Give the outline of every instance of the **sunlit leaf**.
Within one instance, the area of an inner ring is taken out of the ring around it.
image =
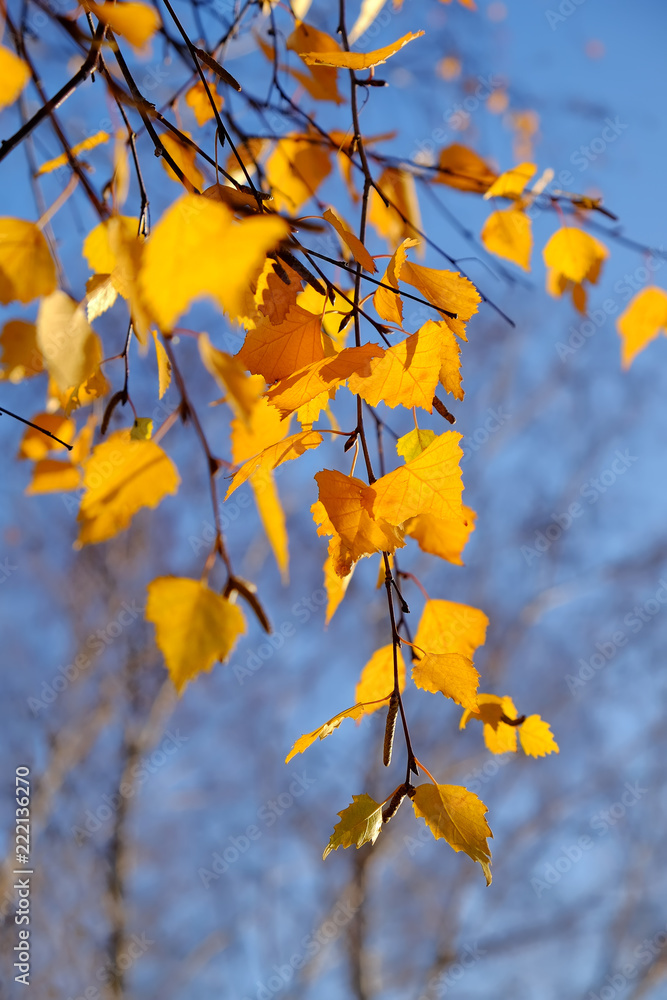
[[[267,398],[280,412],[282,416],[291,413],[320,394],[340,387],[353,376],[357,376],[362,383],[371,373],[372,359],[384,354],[383,349],[375,344],[366,344],[359,347],[347,348],[332,357],[323,358],[282,379],[267,392]]]
[[[101,353],[99,341],[89,325],[84,308],[64,292],[58,290],[41,300],[37,318],[37,342],[48,371],[63,392],[84,382],[95,370],[99,364]]]
[[[483,193],[494,183],[498,175],[476,152],[461,144],[456,143],[442,149],[438,160],[439,172],[433,176],[433,181],[464,191]]]
[[[375,273],[377,269],[374,261],[370,254],[359,238],[355,234],[349,230],[333,208],[328,208],[323,214],[323,218],[331,224],[336,231],[355,259],[363,268],[371,273]]]
[[[0,46],[0,109],[9,106],[15,102],[23,90],[30,78],[30,70],[26,63],[13,52],[5,46]]]
[[[356,70],[364,70],[384,62],[411,41],[423,35],[423,31],[408,33],[389,45],[377,50],[368,53],[348,52],[339,50],[326,52],[312,52],[302,53],[303,60],[310,65],[319,65]]]
[[[475,794],[460,786],[425,783],[417,787],[412,802],[416,817],[423,818],[436,839],[444,838],[455,851],[464,851],[472,860],[480,863],[485,874],[487,885],[491,883],[490,861],[491,856],[486,839],[493,836],[485,818],[487,808]]]
[[[37,343],[36,326],[23,320],[9,320],[4,326],[0,335],[0,346],[2,347],[0,380],[5,380],[15,383],[19,383],[25,378],[30,378],[44,371],[43,359]]]
[[[364,714],[371,714],[383,706],[394,689],[393,644],[388,644],[375,651],[363,669],[355,690],[355,702],[360,703],[374,703],[367,706]],[[400,649],[397,653],[399,688],[401,692],[405,689],[406,675],[405,662]]]
[[[450,601],[433,599],[426,602],[415,638],[416,645],[426,651],[439,654],[458,653],[471,659],[477,648],[485,643],[488,618],[482,611],[473,607]]]
[[[71,154],[76,157],[81,153],[97,147],[97,146],[107,142],[110,137],[109,133],[102,131],[98,131],[97,133],[76,144],[71,147]],[[36,172],[36,176],[38,176],[49,173],[61,167],[66,166],[69,162],[68,156],[64,153],[56,157],[47,161],[40,166]]]
[[[474,711],[477,706],[477,691],[479,683],[479,674],[475,669],[471,659],[459,653],[443,653],[439,654],[426,652],[427,653],[413,664],[412,679],[418,688],[434,693],[439,692],[456,703]]]
[[[376,802],[367,794],[353,795],[353,803],[338,814],[341,818],[335,829],[323,854],[323,861],[332,851],[341,847],[346,848],[354,845],[358,848],[367,843],[374,844],[382,828],[382,805]]]
[[[651,285],[637,293],[617,321],[617,327],[622,343],[622,366],[627,369],[638,354],[656,337],[662,332],[667,336],[667,291]]]
[[[402,406],[406,408],[419,407],[432,413],[432,402],[438,382],[441,365],[442,339],[437,323],[426,324],[419,331],[400,343],[386,350],[383,356],[371,363],[371,374],[367,377],[352,375],[348,381],[349,390],[360,395],[369,405],[376,406],[381,400],[389,407]]]
[[[437,518],[430,514],[421,514],[409,519],[405,523],[405,533],[416,540],[421,550],[457,565],[463,565],[461,554],[475,526],[476,513],[464,505],[462,509],[462,517],[450,519]]]
[[[30,222],[20,219],[4,217],[0,219],[0,303],[5,305],[13,301],[27,303],[40,296],[48,295],[56,289],[56,275],[55,266],[47,242],[38,226]]]
[[[489,216],[484,225],[481,235],[482,240],[487,249],[498,256],[511,261],[526,271],[530,271],[530,258],[533,244],[532,231],[532,221],[526,213],[520,209],[512,208],[496,211]]]
[[[347,718],[359,719],[364,713],[366,706],[357,704],[339,713],[322,725],[311,732],[300,737],[294,744],[284,763],[287,763],[296,755],[302,753],[307,749],[318,739],[322,740],[332,733],[335,729],[339,727],[342,721]]]
[[[454,432],[445,432],[429,445],[420,455],[378,480],[372,487],[373,492],[372,511],[375,518],[386,519],[391,525],[399,525],[410,517],[423,513],[430,513],[443,518],[457,517],[462,510],[461,499],[462,485],[459,463],[462,453],[459,444],[462,435]]]
[[[138,2],[107,2],[100,4],[95,3],[90,0],[84,0],[84,5],[87,10],[106,24],[116,33],[127,39],[130,44],[136,48],[142,48],[161,26],[160,16],[154,7]]]
[[[535,757],[544,756],[553,752],[559,753],[559,748],[551,732],[549,725],[538,715],[534,714],[526,718],[519,728],[519,737],[522,748],[527,755]]]
[[[484,200],[493,197],[503,197],[515,200],[521,196],[527,184],[537,171],[537,166],[532,163],[524,162],[500,175],[484,194]]]

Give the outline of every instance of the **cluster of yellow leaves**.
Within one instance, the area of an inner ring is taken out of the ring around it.
[[[465,709],[460,722],[461,730],[465,727],[470,718],[478,719],[483,722],[484,739],[488,750],[495,754],[517,751],[517,728],[522,749],[527,755],[537,757],[560,751],[548,724],[538,715],[531,715],[515,725],[508,724],[504,719],[517,720],[518,714],[510,696],[497,696],[489,694],[479,694],[477,700],[477,710]]]

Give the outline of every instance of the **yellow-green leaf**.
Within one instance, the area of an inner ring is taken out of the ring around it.
[[[491,856],[486,839],[493,836],[485,818],[487,809],[483,802],[473,793],[461,786],[425,783],[417,787],[412,802],[416,816],[423,818],[436,839],[444,838],[455,851],[464,851],[472,860],[480,863],[485,874],[487,885],[491,883],[490,861]]]
[[[378,803],[366,794],[353,795],[353,803],[338,814],[341,818],[334,828],[334,831],[323,854],[323,860],[333,851],[341,847],[346,848],[354,844],[358,848],[367,843],[374,844],[382,828],[382,804]]]
[[[332,733],[341,723],[346,718],[358,719],[365,714],[366,704],[356,704],[355,705],[339,713],[322,725],[311,732],[300,737],[294,744],[284,763],[287,763],[296,755],[302,753],[318,739],[322,740]],[[382,700],[388,702],[388,698]]]

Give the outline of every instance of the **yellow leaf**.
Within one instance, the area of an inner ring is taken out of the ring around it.
[[[89,265],[90,269],[97,274],[108,275],[118,266],[118,260],[112,230],[119,230],[130,239],[138,234],[139,219],[135,217],[121,216],[114,216],[99,223],[88,235],[83,243],[82,252]]]
[[[281,420],[279,415],[266,399],[258,399],[254,405],[247,422],[237,418],[232,421],[230,435],[232,458],[236,464],[240,464],[256,456],[260,456],[267,448],[283,440],[288,433],[291,420]]]
[[[199,352],[205,367],[227,394],[226,399],[237,418],[249,425],[252,411],[260,396],[264,387],[264,378],[258,375],[248,376],[243,365],[238,358],[219,350],[212,345],[207,334],[203,332],[198,339]]]
[[[310,137],[301,138],[297,136],[279,140],[265,165],[266,176],[278,211],[285,209],[293,213],[297,212],[305,202],[315,195],[321,183],[331,171],[330,151],[322,148]]]
[[[470,606],[443,600],[428,600],[425,605],[415,638],[415,644],[422,649],[438,654],[458,653],[471,659],[477,648],[485,643],[488,618],[483,612]]]
[[[153,424],[152,419],[139,417],[135,419],[130,435],[131,440],[146,441],[150,440],[152,436]]]
[[[185,102],[192,109],[196,121],[199,126],[203,126],[205,123],[214,118],[214,112],[209,97],[201,80],[199,80],[185,93]],[[209,90],[216,108],[219,112],[223,105],[223,98],[216,90],[214,84],[209,82]]]
[[[461,786],[433,784],[429,783],[417,786],[412,802],[416,816],[423,818],[436,839],[444,838],[455,851],[464,851],[472,860],[480,863],[485,874],[487,885],[491,884],[491,874],[489,866],[491,856],[486,839],[493,836],[485,818],[487,808],[476,795]]]
[[[10,320],[4,326],[0,335],[0,344],[2,348],[0,380],[6,380],[16,384],[21,382],[25,378],[29,378],[41,373],[44,369],[42,356],[37,344],[35,324],[20,320]]]
[[[535,757],[543,756],[554,752],[559,753],[559,748],[551,732],[549,725],[538,715],[534,714],[526,718],[519,728],[519,736],[522,748],[527,755]]]
[[[375,21],[387,0],[362,0],[360,13],[357,19],[348,33],[349,44],[352,45],[363,35]],[[395,9],[399,5],[394,2]]]
[[[54,492],[70,492],[78,489],[81,482],[81,475],[80,470],[69,462],[46,458],[38,461],[34,466],[32,479],[26,490],[26,495],[35,495]]]
[[[371,714],[381,708],[392,693],[394,688],[393,653],[393,643],[376,650],[363,669],[355,690],[355,702],[360,703],[372,703],[365,710],[364,714]],[[405,663],[400,649],[397,653],[398,661],[399,688],[401,692],[405,689],[406,675]]]
[[[440,154],[438,163],[439,171],[434,177],[434,181],[464,191],[483,193],[494,183],[498,176],[492,169],[477,153],[465,146],[455,143],[443,149]]]
[[[442,343],[441,364],[439,379],[440,385],[458,400],[463,400],[464,396],[460,366],[460,347],[447,323],[443,321],[438,324],[441,330]]]
[[[161,18],[154,8],[138,2],[127,2],[123,3],[107,2],[99,5],[89,0],[84,0],[85,8],[110,27],[112,31],[124,37],[134,48],[142,48],[155,33],[161,25]]]
[[[324,580],[327,597],[327,607],[325,621],[325,627],[329,624],[334,614],[344,597],[352,577],[354,566],[344,577],[335,572],[335,562],[337,550],[336,540],[332,538],[329,543],[328,554],[324,564]]]
[[[667,334],[667,292],[658,287],[650,286],[637,293],[617,321],[617,327],[622,343],[622,366],[627,369],[638,354],[661,332]]]
[[[475,669],[471,659],[459,653],[447,653],[437,654],[428,652],[413,664],[412,679],[418,688],[434,693],[438,691],[458,704],[474,711],[477,706],[477,690],[479,683],[479,674]]]
[[[113,306],[119,294],[114,286],[110,275],[100,274],[94,274],[86,281],[86,314],[89,324]]]
[[[155,331],[153,331],[153,337],[156,353],[158,373],[159,399],[162,399],[168,388],[171,382],[171,374],[172,370],[170,361],[165,348]]]
[[[56,287],[56,275],[55,266],[47,242],[37,225],[21,219],[0,217],[0,303],[5,305],[13,301],[27,303],[40,296],[49,295]]]
[[[378,185],[389,202],[386,206],[374,187],[370,192],[368,219],[380,236],[386,239],[391,248],[407,238],[418,240],[421,220],[414,176],[409,172],[392,167],[384,169],[378,181]]]
[[[401,406],[408,408],[418,406],[432,413],[432,401],[438,381],[441,364],[442,340],[440,329],[435,322],[423,326],[419,331],[400,343],[386,350],[383,356],[371,363],[371,373],[367,378],[353,374],[348,381],[349,390],[360,395],[369,405],[376,406],[381,400],[390,408]]]
[[[303,60],[309,65],[319,65],[356,70],[367,69],[384,62],[411,41],[423,35],[423,31],[408,33],[389,45],[377,50],[367,53],[344,52],[339,49],[337,51],[311,52],[302,53]]]
[[[582,282],[597,283],[603,262],[609,253],[606,247],[594,237],[580,229],[564,226],[552,235],[543,250],[543,258],[548,269],[547,278],[547,291],[552,295],[558,297],[571,286],[575,307],[582,313],[586,310],[586,293]]]
[[[427,429],[415,428],[397,440],[396,449],[399,456],[404,458],[405,462],[408,462],[420,455],[437,437],[434,431]]]
[[[382,348],[374,344],[366,344],[359,347],[345,349],[331,357],[321,359],[282,379],[267,392],[267,398],[279,411],[283,417],[314,399],[323,392],[332,391],[343,385],[351,376],[370,376],[372,359],[384,353]]]
[[[259,317],[254,329],[248,331],[244,344],[237,356],[250,372],[262,375],[268,384],[288,376],[324,358],[320,315],[309,312],[298,305],[291,305],[283,321],[275,325],[268,316]]]
[[[353,795],[353,803],[338,814],[341,818],[339,823],[335,825],[333,833],[323,854],[323,861],[332,851],[341,847],[346,848],[354,844],[358,848],[367,843],[373,844],[381,831],[383,823],[382,816],[382,804],[376,802],[367,794]]]
[[[308,67],[308,73],[302,73],[292,70],[292,74],[306,89],[309,94],[317,100],[329,100],[339,104],[343,101],[338,91],[337,82],[337,70],[324,66],[313,65]],[[297,23],[294,30],[287,40],[286,48],[299,54],[303,60],[303,53],[318,52],[328,52],[339,50],[338,43],[329,35],[305,23]]]
[[[483,196],[485,200],[494,197],[503,197],[514,200],[520,198],[527,184],[537,171],[537,167],[534,163],[524,162],[500,175],[488,189]]]
[[[446,432],[434,440],[420,455],[378,480],[373,486],[372,514],[375,518],[384,519],[392,525],[399,525],[410,517],[424,513],[430,513],[442,518],[451,518],[460,515],[462,508],[461,501],[462,485],[459,461],[462,454],[459,444],[462,435],[454,432]]]
[[[288,540],[285,517],[276,486],[272,475],[270,470],[263,475],[250,476],[250,483],[254,493],[259,515],[276,560],[283,582],[287,583],[289,578],[288,569]]]
[[[441,519],[429,514],[418,515],[405,522],[405,533],[415,539],[422,551],[435,555],[456,565],[463,565],[461,554],[475,525],[476,513],[464,505],[462,509],[462,517],[453,519]]]
[[[380,286],[375,293],[373,299],[374,306],[378,314],[384,319],[389,322],[395,323],[401,326],[403,321],[402,301],[398,292],[398,280],[402,266],[405,261],[408,248],[417,244],[418,240],[406,238],[397,248],[393,254],[381,280],[383,285],[389,285],[396,289],[395,293],[386,288]]]
[[[355,705],[341,712],[313,731],[300,737],[294,744],[284,763],[287,763],[296,755],[302,753],[307,749],[318,739],[322,740],[332,733],[338,727],[345,718],[359,719],[364,713],[366,705]]]
[[[180,481],[176,468],[162,449],[152,441],[131,440],[129,428],[114,433],[105,441],[95,447],[84,466],[84,492],[77,520],[81,523],[78,546],[105,541],[126,529],[135,513],[143,507],[155,508],[165,496],[176,492]]]
[[[307,450],[313,449],[323,442],[322,436],[316,431],[306,430],[273,444],[257,455],[245,462],[234,476],[226,495],[225,500],[242,484],[260,469],[264,472],[269,472],[286,461],[293,460],[299,457]]]
[[[533,244],[531,220],[522,209],[513,208],[493,212],[485,222],[481,235],[482,240],[487,249],[498,256],[511,261],[526,271],[530,271],[530,258]]]
[[[477,311],[481,296],[473,284],[459,273],[429,268],[405,260],[400,273],[400,279],[415,287],[422,296],[439,310],[446,310],[457,314],[456,320],[444,315],[443,319],[447,326],[462,339],[466,341],[465,324]]]
[[[167,210],[155,227],[145,249],[140,284],[147,303],[162,328],[169,331],[195,300],[205,296],[212,298],[231,315],[236,315],[242,308],[244,294],[263,268],[267,253],[288,233],[288,224],[276,216],[249,218],[237,223],[225,205],[188,193]]]
[[[27,64],[8,48],[0,45],[0,109],[11,105],[19,96],[30,78],[30,72]]]
[[[508,752],[516,752],[517,746],[517,736],[516,727],[510,726],[501,720],[503,715],[512,720],[517,719],[517,712],[512,700],[509,696],[497,696],[489,694],[478,694],[477,699],[478,705],[474,713],[467,709],[463,713],[459,726],[462,730],[470,718],[482,720],[483,724],[484,741],[488,750],[496,755]]]
[[[161,164],[170,178],[178,183],[183,183],[187,190],[193,193],[200,193],[204,185],[204,177],[195,162],[197,153],[195,149],[182,141],[174,133],[168,132],[161,135],[160,139],[164,147],[184,175],[185,182],[182,182],[171,166],[164,157],[161,157]],[[184,132],[186,138],[191,138],[190,133]]]
[[[391,552],[404,545],[401,532],[381,517],[371,517],[370,507],[374,497],[373,489],[360,480],[332,470],[324,470],[315,476],[319,489],[319,499],[311,508],[316,523],[320,525],[317,533],[333,535],[339,543],[339,549],[334,551],[334,569],[341,576],[347,576],[353,563],[361,557],[384,551]]]
[[[64,292],[58,290],[41,300],[37,318],[37,342],[48,370],[62,392],[79,385],[92,375],[99,363],[101,355],[99,341],[89,326],[84,309]]]
[[[71,152],[74,157],[80,153],[94,148],[101,144],[105,143],[109,140],[110,136],[106,131],[99,131],[94,135],[71,147]],[[64,153],[56,157],[47,161],[40,166],[36,172],[36,177],[53,171],[61,167],[66,166],[69,162],[68,156]]]
[[[331,224],[352,254],[357,263],[361,264],[363,268],[371,273],[375,273],[377,269],[374,261],[370,254],[359,238],[347,228],[345,224],[333,208],[328,208],[323,214],[323,218]]]
[[[146,608],[146,619],[155,625],[157,645],[162,653],[172,681],[180,695],[186,684],[204,671],[210,671],[215,661],[224,661],[230,654],[239,636],[246,631],[244,617],[239,607],[196,580],[166,576],[153,580],[148,586],[148,598]]]
[[[32,427],[28,427],[25,432],[21,441],[17,455],[17,459],[27,459],[38,461],[44,458],[52,451],[64,452],[64,448],[51,438]],[[38,413],[32,418],[32,422],[68,444],[72,442],[75,436],[76,428],[74,421],[61,414],[51,413]]]

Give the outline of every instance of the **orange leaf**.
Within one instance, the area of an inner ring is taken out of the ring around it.
[[[378,480],[372,487],[373,494],[372,511],[374,517],[384,519],[392,525],[399,525],[408,518],[423,513],[430,513],[442,518],[457,517],[462,512],[461,497],[462,487],[459,461],[462,454],[459,444],[462,435],[454,432],[445,432],[429,445],[419,456]],[[423,648],[434,648],[420,642]]]
[[[314,314],[297,305],[291,305],[283,321],[275,325],[268,316],[259,318],[254,329],[249,330],[243,345],[237,356],[250,372],[262,375],[267,383],[290,376],[294,373],[324,358],[320,314]]]
[[[317,397],[320,393],[334,390],[343,385],[352,375],[363,377],[371,374],[371,360],[383,354],[383,349],[376,344],[366,344],[359,347],[345,349],[332,357],[323,358],[282,379],[267,392],[267,398],[280,412],[283,417]]]
[[[503,197],[514,200],[520,197],[528,183],[537,171],[536,164],[525,162],[501,174],[488,189],[483,196],[485,200],[494,197]]]
[[[463,505],[463,517],[454,519],[441,519],[429,514],[422,514],[405,521],[405,534],[415,539],[422,551],[435,555],[456,565],[463,565],[461,554],[475,525],[476,513],[469,508]]]
[[[406,238],[397,248],[393,254],[382,278],[383,285],[390,285],[396,289],[396,294],[385,287],[378,287],[373,299],[374,306],[378,314],[387,321],[402,325],[403,320],[402,301],[398,292],[398,281],[401,269],[405,261],[408,247],[418,245],[418,240]]]
[[[320,147],[317,136],[301,137],[297,135],[279,140],[265,166],[266,176],[272,192],[275,206],[277,210],[285,209],[291,212],[297,212],[302,205],[315,195],[321,183],[331,171],[330,151]]]
[[[351,376],[348,384],[351,391],[361,396],[369,405],[376,406],[381,401],[391,408],[401,405],[407,408],[418,406],[432,413],[432,401],[438,381],[441,366],[442,344],[441,331],[437,323],[431,323],[398,344],[386,350],[383,356],[371,363],[371,373],[367,378],[356,374]]]
[[[444,315],[443,319],[447,326],[462,339],[466,341],[465,324],[477,311],[481,296],[473,284],[459,273],[429,268],[406,261],[401,268],[400,279],[415,287],[423,297],[438,309],[457,313],[456,319]]]
[[[338,104],[342,103],[337,84],[337,70],[326,66],[308,65],[308,73],[302,73],[292,70],[292,74],[305,88],[312,97],[318,100],[329,100]],[[303,60],[305,53],[328,52],[339,50],[338,42],[329,35],[303,22],[297,22],[297,26],[287,40],[286,45],[287,49],[298,53]]]
[[[455,143],[443,149],[440,154],[438,164],[441,171],[434,176],[434,181],[464,191],[483,193],[494,183],[498,176],[480,156],[468,147]]]
[[[315,448],[322,443],[322,436],[316,431],[306,430],[273,444],[257,455],[245,462],[234,476],[226,495],[225,500],[241,485],[260,469],[264,472],[269,472],[285,462],[299,457],[307,450]]]
[[[374,261],[370,254],[359,238],[346,227],[344,223],[333,208],[329,208],[323,214],[323,218],[333,226],[343,242],[348,248],[356,260],[363,268],[371,273],[375,273],[377,269]]]
[[[423,35],[423,31],[408,33],[389,45],[369,53],[361,53],[345,52],[340,50],[332,51],[307,52],[301,54],[304,61],[309,65],[319,65],[356,70],[364,70],[384,62],[411,41]]]

